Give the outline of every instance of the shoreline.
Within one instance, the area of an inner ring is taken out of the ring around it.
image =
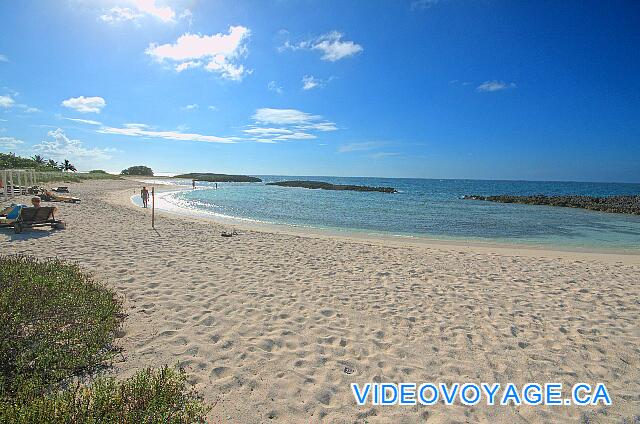
[[[285,224],[265,222],[253,219],[229,216],[207,211],[200,211],[179,206],[163,198],[182,191],[192,191],[189,186],[181,186],[164,183],[157,183],[156,189],[160,197],[160,205],[156,204],[156,213],[163,213],[183,219],[193,219],[211,222],[221,225],[228,225],[238,229],[291,235],[372,242],[403,247],[411,246],[418,247],[454,249],[461,248],[470,248],[482,252],[494,252],[498,254],[506,254],[530,256],[542,255],[547,256],[553,256],[559,254],[571,256],[582,255],[593,258],[611,258],[619,256],[629,258],[625,263],[640,263],[640,250],[576,247],[520,243],[496,242],[473,240],[442,239],[425,236],[398,235],[345,229],[343,230],[293,224]],[[126,206],[143,209],[132,200],[140,195],[132,195],[124,202]],[[211,189],[207,187],[199,190],[206,190]]]

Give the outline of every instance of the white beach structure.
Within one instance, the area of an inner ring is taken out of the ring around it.
[[[3,200],[8,200],[8,198],[25,193],[26,195],[26,187],[35,185],[36,181],[36,173],[34,169],[0,169],[0,193],[3,197]]]

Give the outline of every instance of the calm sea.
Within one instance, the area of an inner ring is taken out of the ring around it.
[[[313,227],[337,231],[445,239],[555,246],[559,247],[640,250],[640,216],[604,213],[578,209],[541,206],[493,203],[460,199],[465,194],[494,195],[498,194],[529,195],[537,194],[556,195],[566,194],[603,196],[614,195],[640,195],[640,184],[556,182],[414,179],[326,177],[260,176],[264,183],[219,183],[216,191],[211,183],[198,183],[199,190],[187,190],[170,195],[167,200],[182,208],[269,223]],[[316,190],[267,186],[266,182],[292,179],[325,181],[329,183],[395,187],[400,192],[396,194]]]

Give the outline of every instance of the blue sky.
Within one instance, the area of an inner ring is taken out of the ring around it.
[[[557,2],[425,0],[369,1],[272,0],[250,1],[74,0],[50,2],[45,1],[0,2],[0,151],[70,160],[80,169],[118,170],[142,163],[159,172],[209,171],[230,173],[640,182],[640,2],[565,1]]]

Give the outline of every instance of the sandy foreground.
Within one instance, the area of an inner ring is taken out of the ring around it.
[[[351,422],[412,423],[487,422],[491,423],[632,422],[640,419],[640,255],[595,254],[438,244],[417,244],[237,228],[239,235],[227,239],[219,235],[231,225],[160,213],[156,217],[156,230],[150,229],[150,211],[134,207],[128,198],[140,190],[140,183],[125,180],[88,182],[70,185],[72,193],[83,200],[79,205],[57,205],[68,229],[60,231],[32,230],[16,236],[12,230],[0,230],[0,249],[3,254],[20,253],[73,260],[118,291],[125,301],[126,319],[118,343],[125,356],[113,365],[117,377],[127,377],[143,367],[180,364],[187,370],[190,380],[213,406],[210,422]],[[605,383],[614,402],[611,407],[537,406],[461,406],[356,406],[350,386],[351,382],[478,383],[562,382],[566,393],[575,382]]]

